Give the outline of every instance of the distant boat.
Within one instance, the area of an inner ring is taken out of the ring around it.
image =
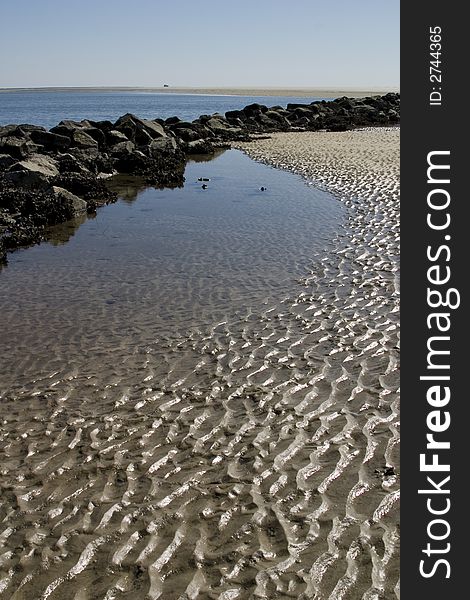
[[[168,84],[164,84],[163,86],[164,88],[168,88],[170,86]]]

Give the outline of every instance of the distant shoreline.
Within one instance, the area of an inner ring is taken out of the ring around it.
[[[398,91],[397,88],[381,89],[359,90],[344,88],[281,88],[217,87],[206,88],[200,87],[125,87],[104,87],[40,87],[18,88],[0,88],[0,93],[40,92],[55,92],[59,93],[74,92],[88,93],[107,92],[113,93],[118,92],[131,92],[192,95],[220,95],[259,96],[312,97],[335,98],[342,96],[355,97],[362,97],[376,95],[382,95],[388,92]]]

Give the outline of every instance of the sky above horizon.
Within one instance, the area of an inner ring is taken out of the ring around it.
[[[321,88],[390,89],[399,87],[399,0],[292,0],[238,0],[231,2],[216,0],[49,0],[17,0],[13,2],[0,2],[0,22],[3,26],[0,41],[0,87],[81,86],[139,86],[158,87],[166,84],[176,87],[315,87]]]

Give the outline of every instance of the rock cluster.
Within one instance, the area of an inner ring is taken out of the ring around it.
[[[122,115],[116,122],[84,120],[79,122],[65,120],[49,130],[36,125],[9,125],[0,127],[0,261],[5,259],[7,250],[38,242],[42,239],[44,227],[65,221],[80,213],[94,211],[98,205],[115,200],[115,196],[106,185],[106,178],[114,174],[123,173],[143,176],[150,185],[174,187],[183,185],[186,156],[193,154],[209,154],[222,147],[230,147],[231,141],[247,141],[255,134],[266,134],[282,131],[344,130],[362,126],[387,126],[399,123],[400,94],[390,93],[383,96],[353,99],[344,97],[331,101],[318,101],[307,104],[288,104],[286,108],[278,106],[269,108],[259,104],[250,104],[243,109],[222,114],[203,115],[189,123],[177,118],[145,120],[131,114]]]
[[[332,101],[316,101],[309,104],[288,104],[285,109],[279,106],[269,108],[258,104],[252,104],[241,110],[227,112],[225,116],[230,124],[251,132],[310,131],[324,130],[333,131],[345,131],[356,127],[375,126],[388,126],[398,124],[400,111],[400,95],[396,93],[390,93],[383,96],[360,98],[352,98],[342,97]]]

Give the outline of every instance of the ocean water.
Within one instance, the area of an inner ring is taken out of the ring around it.
[[[230,110],[240,109],[249,104],[254,102],[271,106],[280,105],[285,107],[289,103],[308,103],[322,98],[314,97],[238,96],[156,93],[144,92],[50,92],[18,91],[18,92],[0,92],[0,125],[15,123],[24,123],[35,124],[50,128],[63,119],[80,120],[85,119],[114,121],[123,114],[130,112],[142,118],[150,119],[177,116],[183,120],[191,121],[203,114],[224,113]]]

